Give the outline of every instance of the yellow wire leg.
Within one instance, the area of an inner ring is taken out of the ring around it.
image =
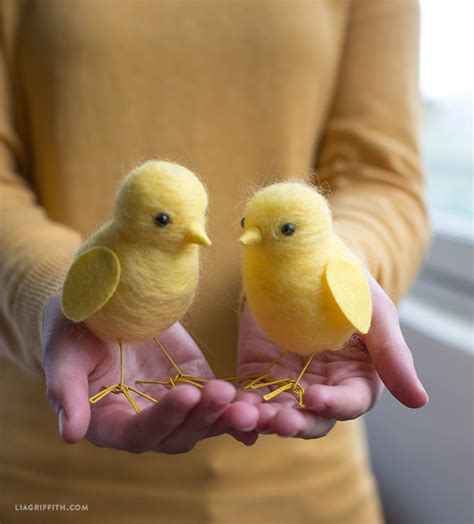
[[[247,387],[244,389],[250,389],[255,390],[264,387],[268,387],[268,386],[281,384],[291,382],[291,379],[287,378],[276,380],[270,381],[270,380],[255,384],[254,384],[247,388]]]
[[[271,382],[264,383],[253,387],[252,389],[256,389],[258,387],[263,387],[266,385],[275,385],[282,383],[278,388],[263,396],[264,401],[268,401],[276,397],[282,393],[286,391],[291,390],[298,398],[298,404],[302,409],[304,406],[303,398],[304,394],[304,388],[300,383],[301,380],[311,363],[315,355],[316,354],[311,354],[308,359],[296,380],[293,380],[289,378]]]
[[[141,391],[131,386],[124,384],[124,371],[123,348],[121,340],[119,340],[120,358],[120,382],[111,386],[105,388],[89,398],[90,404],[95,404],[110,394],[123,394],[134,408],[137,413],[141,411],[138,405],[130,394],[131,391],[149,400],[154,403],[158,402],[157,400]]]
[[[239,377],[241,382],[250,381],[244,387],[243,389],[255,389],[269,385],[270,382],[275,384],[275,381],[269,380],[271,376],[271,371],[275,365],[279,362],[284,355],[286,351],[281,351],[277,357],[272,361],[268,367],[263,373],[246,376]]]
[[[153,338],[155,343],[165,356],[170,362],[176,371],[177,374],[173,377],[170,377],[167,381],[155,380],[137,380],[136,383],[139,384],[151,384],[166,385],[172,388],[176,387],[176,383],[182,382],[190,384],[200,388],[204,387],[204,385],[208,380],[183,373],[167,351],[157,338]]]
[[[268,401],[274,398],[285,391],[286,391],[292,388],[293,386],[294,385],[289,382],[268,393],[262,397],[267,401]]]
[[[219,380],[221,380],[229,382],[242,382],[254,379],[255,378],[261,376],[261,374],[250,374],[252,375],[234,376],[219,378]]]

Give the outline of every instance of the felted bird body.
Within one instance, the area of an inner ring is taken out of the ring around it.
[[[243,224],[245,231],[240,240],[244,244],[243,263],[243,283],[249,306],[257,322],[273,342],[286,350],[305,355],[313,354],[326,350],[339,350],[355,331],[366,333],[370,325],[372,308],[368,285],[361,262],[345,243],[338,237],[333,227],[331,213],[327,202],[315,189],[303,183],[289,182],[269,186],[256,193],[247,205]]]
[[[102,340],[118,340],[122,352],[122,342],[134,342],[153,338],[181,319],[192,303],[199,276],[199,260],[198,245],[209,246],[210,242],[205,231],[207,208],[207,193],[199,179],[192,172],[180,165],[162,161],[149,161],[133,171],[125,178],[117,194],[112,220],[104,225],[82,245],[66,277],[62,294],[62,308],[66,317],[75,322],[84,322],[91,332]],[[123,375],[117,392],[123,392]]]
[[[103,340],[114,340],[121,339],[124,343],[150,339],[168,328],[185,314],[193,300],[199,277],[199,260],[196,246],[189,245],[177,252],[165,251],[156,246],[143,244],[137,239],[129,241],[114,231],[114,227],[111,223],[100,230],[79,250],[78,257],[94,256],[95,271],[102,274],[100,278],[87,280],[95,286],[88,290],[84,284],[80,295],[94,295],[95,302],[90,302],[90,312],[102,303],[97,290],[101,287],[101,291],[105,293],[115,287],[113,294],[101,308],[83,320],[90,331]]]

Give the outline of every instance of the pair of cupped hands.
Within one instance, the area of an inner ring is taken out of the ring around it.
[[[48,400],[58,417],[60,434],[65,443],[76,443],[85,437],[95,445],[134,452],[153,451],[172,454],[187,452],[203,439],[227,433],[245,445],[252,445],[261,433],[308,439],[324,437],[338,421],[355,419],[371,409],[381,394],[384,385],[402,403],[411,408],[419,408],[427,403],[428,397],[416,373],[411,353],[402,335],[395,306],[376,281],[369,276],[373,305],[372,325],[367,335],[354,337],[340,351],[320,353],[312,362],[301,382],[305,389],[304,408],[299,408],[295,396],[289,393],[281,394],[270,402],[262,402],[262,395],[268,392],[268,388],[260,388],[255,391],[238,390],[232,383],[216,379],[202,352],[181,324],[177,323],[158,338],[184,373],[209,379],[202,389],[188,384],[179,384],[174,389],[153,385],[141,388],[160,402],[138,401],[143,410],[137,414],[123,395],[112,395],[92,406],[87,399],[103,386],[116,383],[120,372],[119,352],[116,344],[103,342],[90,333],[85,326],[75,324],[65,318],[61,310],[59,294],[53,296],[45,306],[43,327],[44,361]],[[256,323],[248,307],[244,307],[240,321],[237,375],[250,375],[264,373],[281,352],[281,348],[272,343]],[[134,384],[135,380],[146,378],[165,381],[176,372],[153,341],[124,346],[125,383]],[[274,378],[296,378],[304,365],[305,357],[287,352],[273,367],[271,373]]]

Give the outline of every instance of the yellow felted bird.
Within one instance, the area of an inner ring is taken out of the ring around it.
[[[307,362],[297,380],[285,379],[271,382],[268,371],[245,386],[252,389],[272,384],[280,387],[263,397],[268,400],[287,390],[293,390],[299,397],[301,406],[304,389],[299,383],[316,353],[326,350],[339,350],[355,331],[366,334],[370,326],[372,313],[371,295],[361,262],[335,232],[329,206],[325,198],[312,187],[303,183],[288,182],[270,185],[256,193],[247,204],[241,225],[245,230],[239,240],[243,245],[243,284],[249,307],[257,322],[271,340],[285,350],[308,356]]]
[[[178,371],[176,379],[186,381],[192,377],[182,374],[169,355],[155,337],[180,319],[192,303],[199,276],[199,260],[198,245],[207,246],[211,244],[205,230],[208,200],[206,190],[196,175],[182,166],[164,161],[148,161],[131,172],[121,184],[115,201],[112,220],[105,224],[82,245],[66,277],[62,293],[62,309],[66,317],[76,323],[82,322],[99,338],[108,341],[119,341],[121,368],[120,382],[106,388],[89,399],[93,404],[111,393],[123,393],[137,411],[138,407],[131,396],[130,391],[156,402],[156,400],[137,389],[123,382],[123,343],[153,339]]]

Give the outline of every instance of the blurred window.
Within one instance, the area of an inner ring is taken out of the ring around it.
[[[473,79],[472,52],[474,48],[473,27],[474,2],[470,0],[421,0],[421,32],[420,83],[423,104],[422,151],[426,175],[428,204],[434,236],[432,245],[421,280],[470,298],[466,311],[472,316],[473,310],[474,277],[473,142]]]
[[[422,149],[426,173],[428,203],[435,232],[469,240],[474,240],[473,221],[473,129],[473,70],[472,63],[474,2],[470,0],[421,0],[421,33],[420,80],[423,105]]]

